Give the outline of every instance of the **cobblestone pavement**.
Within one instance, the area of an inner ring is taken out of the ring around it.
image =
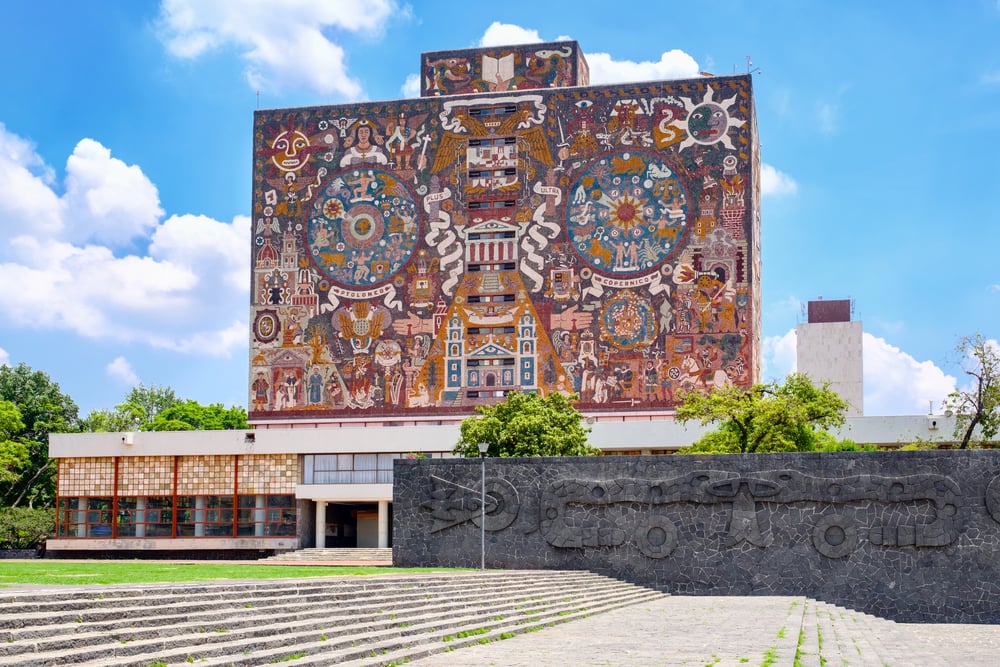
[[[500,667],[695,666],[729,667],[738,666],[793,667],[805,597],[699,597],[673,596],[660,601],[631,606],[510,639],[433,656],[409,663],[416,667],[494,666]],[[971,667],[1000,665],[1000,625],[896,624],[879,621],[863,631],[885,645],[881,656],[858,653],[857,658],[822,663],[829,667],[869,665],[897,667]],[[800,664],[820,664],[818,656],[802,657]]]

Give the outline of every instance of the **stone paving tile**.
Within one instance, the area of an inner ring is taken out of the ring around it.
[[[631,606],[510,639],[432,656],[408,664],[421,667],[481,665],[504,667],[540,667],[657,666],[662,667],[711,665],[717,667],[761,666],[769,650],[780,643],[779,633],[787,622],[792,602],[803,598],[783,597],[697,597],[673,596],[659,601]],[[774,667],[793,664],[790,656],[774,663]]]
[[[805,598],[785,597],[696,597],[674,596],[659,601],[631,606],[506,640],[432,656],[407,664],[416,667],[464,667],[479,666],[512,667],[732,667],[753,666],[792,667],[799,628],[804,620],[801,611]],[[1000,662],[1000,625],[899,624],[874,618],[868,628],[875,643],[882,655],[853,656],[843,651],[836,662],[823,660],[828,667],[860,667],[867,664],[883,667],[992,667]],[[853,631],[845,625],[839,631]],[[850,620],[851,625],[866,622]]]

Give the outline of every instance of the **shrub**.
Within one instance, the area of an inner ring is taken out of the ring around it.
[[[0,549],[28,549],[40,547],[44,543],[45,539],[54,535],[55,521],[54,509],[44,508],[10,507],[12,508],[0,508]]]

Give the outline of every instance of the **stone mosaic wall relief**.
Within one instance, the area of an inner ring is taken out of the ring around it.
[[[1000,452],[980,452],[727,456],[616,457],[605,459],[487,460],[485,522],[488,567],[592,569],[677,593],[808,595],[902,620],[1000,622],[1000,568],[994,556],[1000,544]],[[397,463],[394,492],[394,563],[404,566],[476,566],[480,551],[480,461],[422,462]]]
[[[315,418],[470,413],[476,405],[494,402],[508,392],[578,392],[584,411],[670,410],[684,388],[750,384],[756,376],[759,328],[758,169],[750,78],[739,76],[625,86],[512,90],[485,95],[428,97],[415,100],[262,111],[255,114],[250,418]]]

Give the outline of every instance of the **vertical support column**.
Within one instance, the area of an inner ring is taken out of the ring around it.
[[[199,495],[195,497],[194,528],[194,536],[199,537],[205,536],[206,504],[206,499],[204,495]]]
[[[257,494],[255,498],[254,523],[254,533],[255,537],[261,537],[265,535],[266,517],[266,496],[263,494]]]
[[[389,545],[389,502],[381,499],[378,503],[378,548],[387,548]]]
[[[316,548],[325,548],[326,524],[326,516],[327,502],[317,500],[316,505],[315,536]]]
[[[135,530],[135,537],[146,537],[146,498],[141,496],[136,498],[136,510],[133,518]]]

